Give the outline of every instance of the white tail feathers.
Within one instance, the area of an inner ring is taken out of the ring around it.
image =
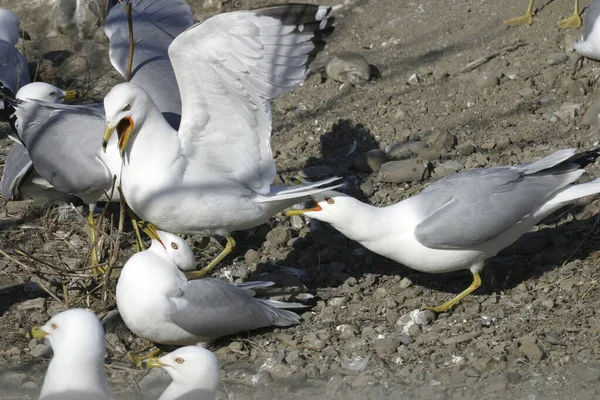
[[[277,201],[289,199],[299,199],[318,193],[334,189],[343,185],[343,182],[333,186],[321,187],[323,186],[341,179],[340,177],[335,177],[316,182],[304,183],[301,185],[289,187],[284,187],[272,188],[273,194],[257,200],[261,202]]]

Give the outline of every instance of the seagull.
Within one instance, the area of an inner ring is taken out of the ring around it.
[[[34,99],[15,103],[16,126],[20,140],[25,146],[36,172],[59,192],[74,195],[82,199],[89,207],[88,218],[91,242],[97,242],[93,212],[98,201],[119,201],[119,193],[115,189],[120,182],[121,160],[118,150],[116,137],[108,146],[108,151],[102,151],[101,140],[105,124],[103,104],[75,105],[52,104]],[[174,73],[167,55],[167,49],[174,38],[194,23],[191,10],[184,0],[134,0],[132,4],[132,14],[134,37],[141,40],[135,47],[132,65],[132,81],[149,91],[162,114],[173,127],[178,127],[180,118],[181,102]],[[117,1],[110,1],[105,26],[105,32],[109,39],[109,55],[115,69],[124,74],[127,69],[129,46],[129,38],[126,11]],[[98,266],[98,258],[95,250],[91,252],[91,266]],[[99,273],[103,268],[95,268]]]
[[[600,14],[600,1],[596,0],[593,0],[586,10],[584,28],[584,32],[580,39],[573,44],[573,48],[582,55],[588,58],[600,61],[600,21],[598,21]]]
[[[105,347],[104,331],[101,322],[93,312],[77,308],[67,310],[54,316],[43,326],[33,328],[30,333],[34,339],[44,339],[52,348],[54,354],[49,364],[40,395],[39,400],[74,400],[79,399],[110,400],[114,398],[108,386],[104,369]]]
[[[5,94],[12,96],[17,92],[20,87],[30,82],[28,66],[26,59],[20,51],[15,48],[20,36],[25,39],[29,39],[29,34],[21,30],[19,18],[11,11],[0,7],[0,86]],[[5,104],[0,101],[0,110],[5,109]]]
[[[186,399],[203,400],[214,400],[219,386],[220,378],[220,367],[219,362],[213,353],[203,347],[197,346],[187,346],[178,349],[162,357],[150,357],[142,361],[142,366],[149,368],[162,368],[169,373],[173,381],[161,395],[158,400],[182,400]]]
[[[502,22],[506,25],[530,25],[533,23],[534,11],[534,0],[530,0],[527,10],[524,15],[507,20]],[[579,11],[579,0],[575,0],[575,5],[573,15],[556,23],[562,29],[573,28],[577,28],[581,27],[582,23]]]
[[[8,135],[16,142],[6,156],[3,174],[0,180],[0,192],[6,201],[26,200],[30,198],[39,200],[43,205],[68,198],[69,196],[56,190],[50,183],[36,172],[26,149],[20,140],[17,136]],[[65,91],[55,86],[42,82],[32,82],[20,88],[15,97],[20,100],[38,100],[56,104],[68,100],[73,100],[79,98],[80,94],[74,90]]]
[[[293,187],[271,187],[276,172],[270,145],[272,119],[269,100],[300,84],[308,74],[308,65],[324,44],[323,40],[333,29],[330,7],[300,4],[287,4],[258,9],[220,14],[190,28],[175,39],[169,48],[169,56],[173,65],[182,97],[182,122],[177,132],[168,125],[144,89],[129,83],[117,84],[104,99],[107,122],[103,144],[108,144],[116,129],[119,140],[118,146],[123,160],[121,180],[124,195],[128,204],[137,215],[162,230],[183,233],[199,233],[226,237],[227,245],[215,259],[197,274],[202,278],[236,246],[230,232],[252,228],[268,221],[272,216],[312,194],[328,189],[322,187],[340,179],[335,178]]]
[[[286,211],[285,216],[302,215],[329,223],[341,233],[372,251],[421,272],[439,273],[468,269],[473,273],[473,283],[455,298],[437,307],[424,307],[437,312],[448,311],[463,298],[481,286],[480,274],[486,260],[514,242],[542,219],[572,201],[600,192],[600,178],[577,184],[572,184],[585,172],[583,167],[594,162],[600,154],[600,148],[576,155],[577,148],[561,150],[533,163],[520,165],[473,169],[443,178],[431,184],[419,194],[388,207],[378,208],[361,202],[345,194],[333,191],[313,195],[317,207],[304,210]]]
[[[273,282],[249,282],[237,285],[211,278],[189,281],[182,270],[189,270],[195,263],[193,252],[187,243],[177,235],[144,227],[144,231],[153,239],[149,249],[135,254],[126,262],[119,277],[116,290],[117,307],[122,318],[128,328],[138,336],[158,344],[171,345],[195,345],[199,343],[207,343],[219,337],[269,326],[289,326],[299,322],[298,315],[282,308],[305,308],[300,304],[255,298],[253,289],[271,286]]]

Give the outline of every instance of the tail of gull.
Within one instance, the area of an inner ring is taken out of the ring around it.
[[[315,182],[305,182],[300,185],[289,187],[272,187],[270,195],[263,198],[258,202],[265,202],[287,200],[301,201],[311,195],[334,189],[340,187],[344,184],[343,182],[333,185],[328,184],[341,180],[341,177],[335,177]],[[292,202],[290,205],[295,203]]]

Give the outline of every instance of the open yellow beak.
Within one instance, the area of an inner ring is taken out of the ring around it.
[[[137,222],[140,229],[153,240],[158,241],[166,250],[166,247],[160,238],[158,234],[157,229],[155,225],[147,221],[143,220]]]
[[[288,210],[282,213],[285,217],[289,217],[295,215],[302,215],[307,212],[314,211],[320,211],[322,210],[321,206],[317,203],[315,203],[316,205],[315,207],[306,209],[298,210]]]
[[[150,357],[141,361],[141,363],[142,367],[147,368],[152,368],[167,367],[168,365],[163,363],[159,361],[159,357]]]
[[[63,95],[63,100],[75,100],[81,97],[81,93],[75,90],[67,90],[65,93],[64,97]]]
[[[116,129],[119,136],[118,148],[122,159],[124,157],[124,153],[132,131],[134,126],[134,123],[130,116],[125,118],[121,119],[117,125],[113,127],[107,122],[104,133],[102,144],[102,147],[105,153],[106,152],[106,148],[109,140]]]
[[[33,339],[41,339],[45,338],[48,334],[40,326],[36,326],[31,329],[31,335]]]

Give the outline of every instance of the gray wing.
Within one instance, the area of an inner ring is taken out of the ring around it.
[[[29,156],[26,148],[21,143],[15,143],[9,152],[6,157],[3,175],[0,181],[0,192],[6,201],[10,201],[19,200],[19,188],[24,179],[26,178],[33,169],[33,164]]]
[[[24,56],[10,43],[0,40],[0,82],[3,86],[8,88],[15,94],[20,87],[28,83],[30,79],[27,62]]]
[[[583,40],[587,40],[587,39],[591,34],[593,30],[596,23],[598,23],[598,18],[600,18],[600,0],[593,0],[587,8],[585,12]]]
[[[34,101],[27,101],[18,105],[15,113],[17,117],[16,128],[38,173],[60,192],[80,195],[109,186],[112,181],[112,175],[104,163],[98,158],[100,138],[105,125],[103,105],[99,104],[88,106],[70,106]]]
[[[234,285],[211,278],[206,279],[189,281],[183,289],[183,296],[177,299],[173,299],[177,304],[178,311],[171,315],[173,322],[189,332],[202,336],[214,338],[273,325],[286,326],[299,322],[298,314],[271,306],[268,301],[254,298],[252,290],[245,290]]]
[[[150,95],[169,123],[176,129],[178,129],[181,111],[181,102],[177,83],[168,54],[168,48],[174,38],[193,24],[193,17],[189,5],[183,0],[134,0],[132,6],[132,16],[135,41],[141,39],[135,48],[131,81],[145,89]],[[124,8],[114,0],[110,3],[105,25],[105,32],[110,41],[109,55],[113,66],[125,78],[129,53],[129,37],[126,13]]]
[[[428,187],[418,195],[420,205],[426,216],[415,228],[415,237],[424,245],[431,248],[450,249],[469,247],[490,240],[516,224],[536,211],[544,202],[558,191],[576,180],[583,172],[579,164],[568,163],[573,151],[569,150],[555,153],[535,163],[514,167],[497,167],[471,170],[444,178]]]

